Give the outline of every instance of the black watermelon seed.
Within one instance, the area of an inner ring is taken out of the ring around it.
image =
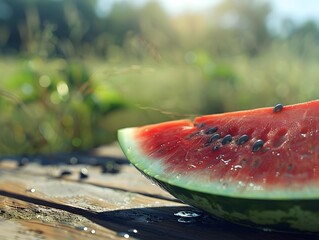
[[[281,104],[276,104],[273,110],[273,112],[276,112],[274,113],[282,111],[283,107],[283,105]]]
[[[206,134],[212,134],[216,132],[218,128],[216,127],[211,127],[213,128],[209,128],[205,133]]]
[[[221,143],[223,144],[221,145],[225,145],[231,142],[232,140],[232,136],[229,134],[227,134],[223,139]]]
[[[210,144],[211,143],[219,139],[220,138],[220,134],[217,133],[213,135],[209,140]]]
[[[264,143],[264,141],[260,139],[258,140],[253,144],[252,151],[254,152],[258,151],[263,147]]]
[[[213,142],[219,139],[220,138],[220,134],[216,133],[217,134],[212,135],[208,141],[209,142],[205,143],[205,146],[208,146]]]
[[[248,135],[245,134],[243,135],[238,139],[237,144],[240,145],[241,145],[248,141],[249,138]]]
[[[197,123],[197,128],[201,128],[204,127],[204,123],[199,123],[198,125]]]

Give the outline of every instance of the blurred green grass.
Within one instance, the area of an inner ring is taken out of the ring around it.
[[[212,60],[201,51],[191,53],[197,58],[191,63],[155,63],[151,61],[136,65],[128,63],[113,64],[94,59],[81,62],[67,62],[61,58],[44,61],[39,59],[27,60],[12,59],[0,62],[1,69],[8,69],[2,78],[0,89],[7,91],[0,98],[1,115],[0,120],[2,126],[0,148],[2,154],[26,154],[62,152],[87,149],[116,140],[116,131],[120,128],[183,118],[191,118],[197,115],[208,114],[269,106],[279,103],[290,104],[318,98],[319,93],[316,89],[318,69],[316,61],[305,61],[295,56],[290,56],[288,52],[279,54],[281,47],[252,59],[244,55],[221,60]]]

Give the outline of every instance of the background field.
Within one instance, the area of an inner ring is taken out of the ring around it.
[[[183,118],[192,118],[198,115],[269,106],[279,103],[288,104],[317,99],[319,95],[318,88],[319,29],[316,20],[298,23],[292,18],[283,18],[277,26],[271,25],[273,8],[271,1],[224,0],[200,12],[187,12],[173,15],[166,12],[159,1],[151,1],[136,6],[133,1],[116,1],[108,12],[97,11],[98,1],[77,0],[64,1],[46,0],[0,0],[0,112],[0,155],[23,155],[77,151],[87,150],[116,140],[116,131],[120,128]]]

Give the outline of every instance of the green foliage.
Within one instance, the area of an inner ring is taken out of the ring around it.
[[[4,114],[1,114],[0,121],[5,131],[1,131],[0,136],[1,141],[0,150],[1,154],[28,154],[73,151],[77,149],[88,149],[114,139],[114,134],[102,123],[104,118],[114,111],[123,108],[126,104],[122,98],[109,82],[95,80],[85,65],[78,62],[73,62],[67,63],[62,60],[58,60],[51,62],[44,62],[37,60],[31,60],[24,64],[16,63],[19,70],[11,76],[3,81],[0,94],[0,106]]]
[[[39,97],[39,86],[36,81],[33,80],[37,78],[37,73],[27,66],[25,66],[21,69],[20,69],[7,80],[4,87],[9,91],[16,95],[18,95],[22,102],[29,102],[36,101]]]
[[[226,63],[223,63],[219,61],[214,61],[211,56],[206,53],[208,52],[203,51],[199,51],[201,52],[196,53],[196,58],[194,62],[194,64],[200,68],[202,72],[204,78],[205,78],[215,83],[227,83],[231,85],[237,84],[236,83],[237,77],[235,72],[234,71],[231,67],[231,66]]]

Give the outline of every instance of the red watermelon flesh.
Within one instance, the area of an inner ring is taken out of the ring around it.
[[[119,140],[123,150],[134,165],[147,175],[166,181],[174,185],[204,192],[236,197],[285,199],[294,198],[310,199],[319,197],[319,100],[277,108],[266,108],[197,117],[193,122],[189,120],[180,120],[133,128],[119,130]]]

